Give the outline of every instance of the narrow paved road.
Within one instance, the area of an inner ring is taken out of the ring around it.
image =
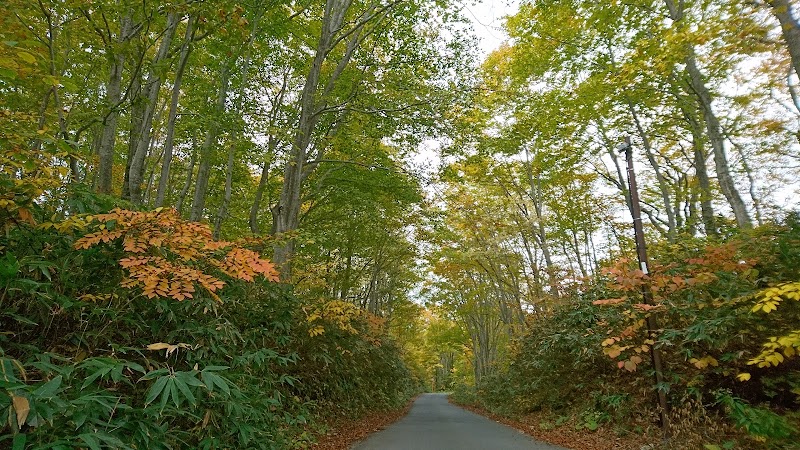
[[[372,434],[365,440],[355,445],[351,450],[565,450],[560,447],[538,442],[516,430],[450,404],[446,394],[424,394],[416,400],[407,416],[382,431]]]

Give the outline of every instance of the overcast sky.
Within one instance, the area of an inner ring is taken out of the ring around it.
[[[505,39],[505,35],[502,29],[503,17],[516,12],[519,1],[515,0],[465,0],[464,12],[465,16],[471,20],[475,31],[481,40],[480,46],[484,54],[486,55],[499,46]]]
[[[472,23],[474,31],[480,40],[480,47],[484,58],[502,43],[506,37],[502,29],[503,20],[504,16],[512,14],[516,12],[520,0],[464,0],[463,13]],[[414,167],[421,172],[422,178],[431,178],[437,173],[440,162],[439,152],[440,144],[435,138],[423,142],[419,145],[411,159]]]

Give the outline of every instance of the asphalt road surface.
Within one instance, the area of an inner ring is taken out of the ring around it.
[[[383,430],[373,434],[363,441],[353,446],[351,450],[540,450],[565,450],[559,447],[536,441],[516,430],[450,404],[447,399],[447,394],[423,394],[416,400],[407,416]]]

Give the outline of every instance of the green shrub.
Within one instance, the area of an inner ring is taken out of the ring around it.
[[[135,290],[119,287],[126,275],[117,263],[125,254],[120,244],[112,243],[77,251],[72,247],[80,228],[67,220],[40,227],[19,226],[0,238],[0,247],[5,249],[0,275],[0,444],[17,448],[199,448],[296,448],[309,444],[308,423],[339,413],[361,414],[369,408],[399,406],[418,389],[401,361],[399,349],[385,336],[366,337],[369,325],[362,318],[353,322],[357,333],[328,333],[312,337],[302,308],[304,300],[296,298],[288,287],[262,280],[249,282],[229,278],[218,299],[198,289],[193,298],[181,301],[163,298],[148,299]]]

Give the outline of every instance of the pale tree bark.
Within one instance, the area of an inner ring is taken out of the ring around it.
[[[489,279],[500,313],[500,319],[506,327],[506,331],[509,337],[513,337],[517,332],[522,330],[524,323],[524,316],[522,312],[521,289],[517,270],[509,263],[504,264],[501,259],[487,256],[484,261],[476,259],[476,263],[484,272]],[[499,248],[491,242],[479,238],[480,243],[487,255],[494,254],[500,255],[506,253],[509,249]]]
[[[667,218],[667,238],[669,242],[674,242],[676,238],[676,218],[671,206],[672,201],[670,188],[660,164],[656,159],[649,136],[642,125],[640,118],[633,101],[624,93],[627,109],[633,121],[638,135],[642,142],[643,149],[649,163],[655,174],[656,181]],[[610,58],[611,64],[615,72],[617,71],[613,50],[613,46],[609,38],[606,42],[607,51]]]
[[[715,114],[712,104],[714,99],[706,85],[703,74],[697,64],[694,48],[688,45],[685,61],[685,70],[689,80],[689,85],[701,107],[706,127],[707,136],[712,148],[717,176],[720,189],[731,207],[739,227],[746,228],[752,227],[752,223],[746,207],[730,173],[730,169],[725,149],[725,140],[719,120]],[[674,0],[665,0],[671,18],[678,27],[682,26],[684,15],[684,0],[679,0],[677,5]]]
[[[527,262],[530,267],[530,276],[525,272],[526,284],[529,292],[533,293],[538,298],[542,298],[544,293],[541,279],[539,271],[538,258],[534,253],[534,250],[528,237],[529,229],[518,217],[514,217],[514,221],[525,252],[525,257],[527,257]],[[517,207],[521,210],[525,207],[517,203]]]
[[[782,34],[791,58],[792,65],[797,75],[800,76],[800,25],[793,15],[792,7],[789,0],[768,0],[767,2],[771,8],[772,13],[778,20],[781,26]]]
[[[136,149],[143,121],[142,120],[144,112],[144,103],[141,99],[142,65],[145,54],[145,46],[139,43],[139,58],[140,62],[138,70],[133,73],[131,82],[128,91],[130,99],[130,117],[126,163],[121,194],[122,198],[130,199],[129,180],[130,168]]]
[[[677,230],[676,221],[676,216],[672,208],[671,191],[667,180],[663,173],[663,169],[656,159],[649,137],[642,125],[637,112],[633,103],[628,98],[627,103],[629,112],[633,120],[638,134],[642,142],[644,152],[650,165],[654,172],[657,184],[667,217],[667,240],[671,243],[675,242]]]
[[[301,193],[303,182],[310,174],[313,167],[305,167],[309,161],[308,151],[314,131],[328,105],[328,99],[339,77],[348,65],[355,51],[363,39],[365,26],[376,18],[380,17],[398,2],[393,2],[379,8],[377,3],[373,3],[357,19],[355,24],[347,31],[343,30],[344,20],[351,6],[352,0],[327,0],[325,5],[320,35],[312,62],[300,98],[300,114],[289,157],[284,169],[284,179],[278,203],[271,208],[273,217],[273,232],[278,235],[296,230],[299,225],[302,198]],[[291,267],[289,261],[294,252],[294,240],[287,239],[274,246],[273,261],[278,265],[283,281],[291,278]],[[343,54],[335,64],[331,74],[323,85],[321,78],[323,65],[331,52],[338,44],[346,41]]]
[[[235,161],[235,147],[234,143],[231,143],[228,148],[225,175],[225,183],[224,187],[223,200],[220,205],[214,222],[213,233],[212,235],[214,240],[219,240],[220,236],[222,223],[227,214],[228,206],[232,196],[232,187],[233,169]]]
[[[272,100],[272,107],[270,112],[268,129],[271,130],[268,139],[266,155],[264,159],[258,185],[254,195],[254,199],[250,209],[249,218],[249,225],[252,233],[255,235],[260,235],[260,228],[258,218],[264,193],[266,189],[269,177],[269,173],[279,140],[275,130],[278,124],[281,107],[288,84],[288,72],[285,72],[283,78],[281,88]]]
[[[176,12],[169,12],[167,18],[167,24],[156,55],[153,59],[146,81],[142,88],[142,96],[145,102],[141,120],[140,132],[136,138],[136,143],[130,164],[128,180],[129,185],[128,189],[131,201],[135,204],[140,204],[142,200],[142,185],[145,167],[145,162],[152,138],[152,124],[156,109],[160,89],[163,79],[159,66],[167,57],[177,27],[183,15]]]
[[[556,270],[552,259],[549,242],[547,238],[546,230],[544,225],[543,208],[541,197],[541,189],[538,177],[534,177],[531,164],[532,163],[529,149],[525,146],[525,167],[528,184],[528,195],[530,199],[534,210],[535,218],[535,224],[532,224],[534,230],[533,237],[541,251],[544,259],[552,296],[556,298],[560,297],[556,275]]]
[[[62,75],[56,66],[56,35],[59,28],[59,24],[55,22],[54,14],[45,7],[41,0],[38,3],[40,10],[45,17],[48,26],[47,31],[46,45],[48,49],[49,59],[49,74],[56,79]],[[46,118],[46,110],[50,95],[52,94],[54,104],[58,119],[59,128],[59,132],[63,140],[68,142],[69,138],[64,110],[59,91],[58,86],[54,85],[48,92],[44,100],[39,123],[39,130],[43,129]],[[74,155],[69,154],[68,158],[70,170],[70,182],[75,182],[78,178],[78,173],[77,160]],[[35,143],[35,148],[40,148],[41,144],[41,139]]]
[[[186,178],[183,186],[179,195],[176,203],[176,207],[178,214],[182,216],[183,206],[192,182],[194,169],[197,157],[197,151],[195,150],[193,145],[189,163],[186,172]]]
[[[225,185],[223,199],[218,210],[214,223],[213,234],[213,239],[218,240],[220,236],[222,223],[227,216],[230,202],[232,195],[233,171],[235,160],[235,151],[236,147],[235,140],[229,144],[226,164],[225,177]],[[241,114],[243,100],[249,76],[249,72],[252,55],[250,51],[258,31],[258,25],[261,17],[260,13],[254,20],[249,39],[244,47],[246,52],[244,59],[241,79],[234,108],[234,114]]]
[[[156,170],[162,158],[164,153],[162,148],[149,168],[149,173],[147,177],[147,183],[142,194],[144,196],[143,203],[146,204],[150,204],[152,199],[153,191],[152,187],[154,183]],[[163,130],[156,130],[153,134],[147,153],[149,159],[151,159],[155,148],[160,139],[160,136]],[[159,123],[167,106],[165,101],[158,109],[154,122]],[[146,171],[147,167],[147,161],[146,159],[143,171]]]
[[[511,179],[511,184],[515,190],[513,194],[500,177],[494,180],[502,187],[506,197],[513,203],[519,214],[508,211],[517,228],[525,253],[522,259],[523,267],[522,272],[526,279],[526,283],[530,292],[540,299],[545,297],[543,280],[539,262],[538,252],[541,248],[541,237],[539,233],[544,229],[533,224],[534,219],[531,215],[525,199],[527,196],[530,200],[531,193]],[[555,271],[552,265],[548,266],[546,257],[544,274],[552,292],[558,293],[558,287],[555,278],[550,275]],[[529,186],[533,182],[530,170],[530,162],[529,153],[525,152],[528,156],[525,168],[529,176],[528,180]],[[530,277],[525,270],[525,256],[530,267]],[[519,306],[522,312],[521,302]],[[552,264],[552,258],[549,263]]]
[[[192,221],[200,221],[203,217],[207,190],[210,174],[212,148],[216,142],[219,131],[219,123],[217,119],[225,110],[225,104],[228,96],[230,67],[225,63],[221,69],[219,90],[217,96],[214,112],[214,116],[210,122],[205,139],[200,151],[200,160],[191,209],[189,219]]]
[[[692,132],[693,163],[698,184],[701,215],[705,232],[707,235],[714,236],[718,235],[716,224],[715,214],[712,203],[713,194],[707,168],[707,162],[708,156],[705,149],[703,136],[702,127],[694,114],[688,113],[686,116],[690,123]]]
[[[541,278],[540,267],[538,260],[538,251],[541,251],[544,262],[544,268],[543,272],[550,290],[549,295],[558,299],[559,293],[559,287],[557,277],[555,276],[556,270],[553,260],[543,218],[543,209],[541,203],[541,188],[538,181],[533,175],[531,168],[530,153],[526,147],[526,159],[524,167],[527,178],[528,186],[522,186],[512,179],[511,184],[514,189],[514,196],[504,182],[498,178],[494,180],[503,187],[506,197],[512,200],[519,213],[519,221],[515,216],[514,220],[519,229],[521,239],[531,266],[531,273],[537,288],[533,290],[540,298],[544,297],[544,282]],[[532,206],[533,214],[528,207],[528,201]],[[527,237],[529,232],[533,242]],[[533,249],[537,251],[535,256]]]
[[[738,225],[743,228],[749,228],[753,226],[746,206],[736,187],[732,176],[727,158],[721,126],[713,110],[711,95],[705,85],[700,71],[696,64],[694,57],[690,56],[687,60],[686,65],[692,88],[697,95],[699,102],[703,109],[703,115],[705,120],[707,135],[713,151],[715,167],[720,188],[732,209]]]
[[[273,209],[273,230],[275,234],[296,230],[299,224],[299,217],[301,193],[301,177],[307,158],[307,152],[313,130],[320,119],[321,110],[320,106],[324,107],[324,100],[317,101],[315,97],[319,88],[322,67],[333,46],[335,36],[341,29],[345,16],[351,5],[351,0],[327,0],[325,5],[321,31],[312,65],[307,75],[300,101],[300,116],[289,160],[285,167],[283,185],[279,202]],[[275,246],[273,260],[280,267],[283,278],[287,280],[290,276],[288,261],[294,250],[294,242],[290,241]]]
[[[485,297],[488,293],[482,292],[477,292],[472,294],[476,297],[473,302],[466,298],[464,293],[457,293],[461,298],[466,310],[462,319],[469,336],[473,352],[473,365],[476,384],[479,383],[483,376],[490,374],[497,356],[497,335],[502,322],[496,317],[494,305],[490,304]],[[485,286],[485,280],[477,279],[473,273],[467,275],[472,281],[473,286]]]
[[[757,225],[763,225],[761,202],[756,191],[755,174],[748,162],[748,156],[744,148],[734,141],[734,139],[726,132],[726,137],[738,154],[739,154],[743,169],[747,177],[749,184],[749,194],[753,204],[755,215]]]
[[[163,159],[157,191],[155,207],[160,207],[164,205],[168,185],[173,152],[174,131],[177,119],[177,113],[183,76],[192,47],[192,43],[195,33],[195,16],[190,16],[187,23],[184,37],[173,83],[166,130]]]
[[[255,235],[260,235],[261,231],[258,218],[261,207],[261,203],[269,181],[269,175],[278,141],[274,134],[268,137],[267,154],[263,163],[258,185],[254,194],[254,198],[249,213],[249,225],[251,232]]]
[[[705,148],[704,129],[697,108],[697,102],[687,98],[684,94],[692,94],[686,84],[671,76],[671,91],[684,118],[689,125],[692,136],[692,164],[694,168],[697,185],[697,198],[700,204],[701,218],[706,236],[718,236],[716,225],[715,214],[712,202],[713,196],[707,165],[708,154]]]
[[[112,192],[114,149],[116,140],[117,126],[122,89],[122,77],[125,60],[125,55],[121,48],[132,36],[132,22],[130,14],[126,14],[121,21],[121,27],[116,39],[116,46],[110,56],[111,60],[111,67],[106,87],[105,105],[108,111],[104,118],[98,146],[98,167],[97,192],[108,194]]]

